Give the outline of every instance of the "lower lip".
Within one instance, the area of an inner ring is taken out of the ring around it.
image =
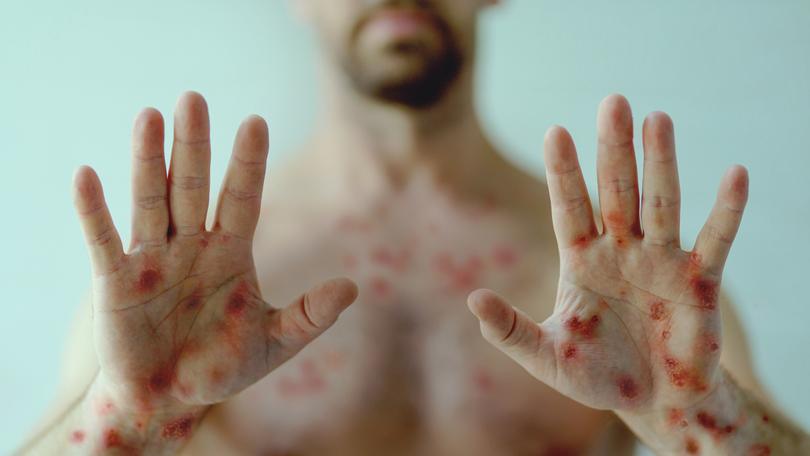
[[[382,34],[389,37],[403,37],[412,36],[420,33],[433,26],[431,20],[423,13],[413,11],[397,10],[389,10],[376,13],[366,25],[369,33]]]

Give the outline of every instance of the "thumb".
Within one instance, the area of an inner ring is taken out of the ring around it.
[[[479,320],[482,334],[485,339],[519,364],[531,374],[545,383],[552,384],[556,368],[556,361],[552,333],[544,330],[526,314],[510,305],[501,297],[492,291],[485,289],[479,289],[470,294],[468,298],[468,306],[471,311]]]
[[[273,311],[268,314],[267,335],[271,349],[276,348],[275,353],[270,353],[268,357],[268,363],[271,370],[293,356],[309,343],[329,328],[337,319],[341,312],[354,302],[358,294],[358,287],[352,280],[342,278],[327,281],[309,290],[283,309]]]

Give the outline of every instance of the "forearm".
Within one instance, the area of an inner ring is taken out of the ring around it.
[[[97,379],[89,387],[86,392],[52,423],[24,447],[18,454],[24,455],[55,454],[177,454],[188,441],[197,428],[206,408],[198,407],[168,412],[162,412],[129,406],[126,401],[114,400],[110,390]]]
[[[724,370],[715,389],[704,399],[693,405],[676,404],[644,414],[617,413],[636,434],[659,455],[687,454],[764,456],[787,454],[810,454],[810,436],[787,421],[738,385]]]

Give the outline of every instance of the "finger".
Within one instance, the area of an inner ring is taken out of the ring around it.
[[[205,229],[205,222],[208,206],[210,179],[210,139],[208,110],[204,98],[196,92],[186,92],[179,99],[175,112],[174,137],[169,175],[170,211],[173,233],[186,236],[198,234]]]
[[[489,342],[522,366],[530,373],[542,381],[549,383],[554,379],[555,361],[552,337],[527,315],[511,306],[502,298],[490,290],[481,289],[471,293],[468,299],[468,306],[473,314],[479,319],[483,337]]]
[[[275,359],[269,361],[272,367],[281,363],[296,353],[331,326],[342,312],[356,299],[358,292],[356,284],[349,279],[341,278],[322,283],[301,296],[285,308],[270,313],[268,319],[268,336],[271,343],[280,347]]]
[[[90,167],[83,166],[78,169],[74,176],[74,204],[79,217],[89,250],[94,274],[99,275],[104,275],[115,270],[123,257],[122,243],[113,222],[104,198],[103,191],[99,178]]]
[[[132,139],[133,165],[132,187],[133,199],[132,245],[163,245],[166,241],[169,219],[167,179],[163,144],[164,138],[164,123],[161,113],[151,107],[142,111],[138,116],[134,126]]]
[[[578,161],[574,143],[569,133],[563,127],[552,127],[546,134],[544,142],[544,157],[552,210],[552,217],[554,228],[560,248],[568,247],[594,238],[597,234],[591,203]]]
[[[649,115],[645,120],[643,127],[644,164],[642,208],[642,225],[644,232],[644,240],[657,245],[679,245],[680,215],[680,191],[672,120],[666,113],[656,112]]]
[[[599,198],[603,224],[605,232],[618,236],[636,235],[640,234],[639,211],[639,196],[636,163],[633,142],[633,123],[631,110],[628,102],[622,95],[611,95],[604,99],[600,105],[597,120],[598,139],[597,172],[599,187]]]
[[[748,173],[744,167],[737,165],[730,168],[722,179],[715,204],[709,217],[698,237],[694,248],[701,265],[704,269],[716,275],[721,274],[731,246],[739,227],[748,196]]]
[[[231,159],[219,198],[214,225],[214,229],[221,229],[239,238],[247,239],[252,238],[259,217],[268,150],[268,133],[266,121],[258,116],[251,116],[242,123],[237,134]]]

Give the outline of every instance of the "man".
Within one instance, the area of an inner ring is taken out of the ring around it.
[[[92,308],[78,325],[71,352],[73,364],[87,367],[64,387],[65,404],[23,451],[27,453],[148,453],[304,455],[520,455],[631,454],[634,441],[627,428],[661,454],[798,454],[809,451],[807,436],[770,409],[750,367],[739,325],[727,307],[718,295],[722,269],[747,199],[747,172],[733,166],[722,180],[715,207],[692,252],[681,250],[679,240],[679,192],[672,123],[663,112],[648,115],[643,128],[644,174],[640,204],[630,107],[620,95],[604,99],[598,113],[600,227],[596,224],[570,135],[555,126],[545,138],[546,184],[509,165],[487,140],[474,113],[473,92],[476,20],[488,0],[378,1],[344,0],[297,0],[296,5],[317,32],[321,46],[325,103],[316,132],[292,162],[277,170],[261,203],[268,143],[265,121],[253,115],[242,124],[213,218],[207,230],[210,149],[207,106],[198,93],[184,93],[177,106],[170,169],[164,166],[162,115],[150,108],[137,117],[133,137],[133,240],[126,253],[112,224],[96,173],[85,167],[76,172],[76,204],[87,239],[94,271]]]

